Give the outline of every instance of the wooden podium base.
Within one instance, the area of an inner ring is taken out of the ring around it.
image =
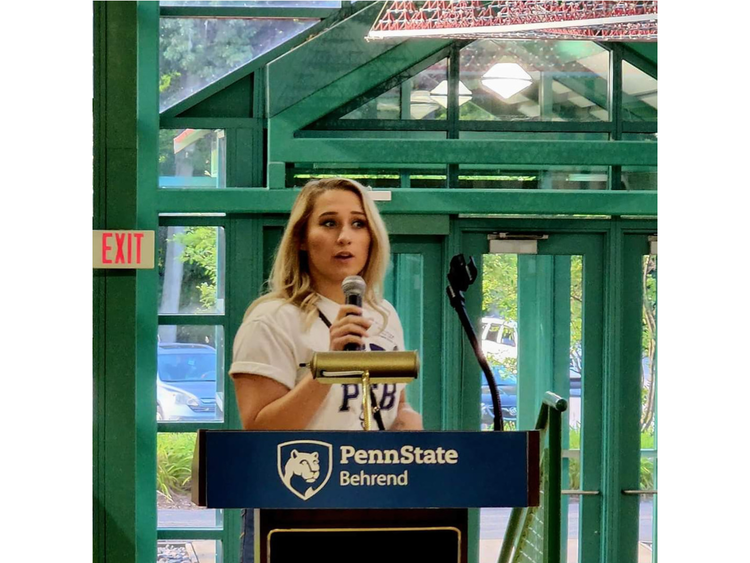
[[[421,509],[362,509],[354,510],[296,509],[292,510],[272,509],[261,510],[257,529],[260,546],[260,563],[286,563],[306,561],[323,561],[327,563],[414,563],[420,561],[435,563],[467,563],[467,533],[468,509]]]

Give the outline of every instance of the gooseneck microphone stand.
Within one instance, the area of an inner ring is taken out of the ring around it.
[[[493,406],[494,416],[493,431],[504,431],[500,400],[494,376],[484,355],[466,310],[464,293],[475,280],[477,275],[477,269],[472,256],[467,264],[462,253],[451,258],[449,271],[447,276],[449,284],[446,290],[451,305],[457,313],[488,383]]]

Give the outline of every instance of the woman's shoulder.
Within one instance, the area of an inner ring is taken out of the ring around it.
[[[390,315],[392,314],[397,315],[395,308],[387,299],[383,298],[376,304],[383,309]]]
[[[387,299],[383,298],[381,301],[381,305],[386,308],[387,308],[389,312],[395,312],[395,308],[394,307]]]
[[[298,307],[281,298],[272,298],[261,301],[254,306],[242,323],[257,322],[263,322],[276,325],[288,322],[298,322],[302,312]]]
[[[386,313],[386,326],[397,326],[400,330],[401,325],[399,316],[395,308],[389,301],[383,298],[377,302],[377,306],[381,311]],[[381,315],[375,314],[374,317],[377,323],[380,316]]]

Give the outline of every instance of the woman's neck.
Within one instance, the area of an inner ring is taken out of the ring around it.
[[[341,305],[345,303],[345,298],[343,290],[340,284],[328,282],[328,283],[323,282],[315,284],[315,291],[319,294]]]

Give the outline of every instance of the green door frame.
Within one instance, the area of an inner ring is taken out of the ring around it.
[[[399,313],[406,335],[419,334],[421,342],[416,342],[421,364],[419,379],[407,387],[407,398],[415,409],[422,414],[424,428],[430,430],[438,430],[443,428],[444,383],[448,375],[442,368],[441,355],[441,339],[436,337],[435,328],[442,326],[446,311],[441,305],[442,287],[433,283],[421,283],[421,314],[411,315],[415,305],[411,303],[414,278],[418,273],[420,281],[440,279],[443,260],[444,237],[425,235],[393,235],[391,246],[395,272],[393,305]],[[401,255],[417,255],[421,257],[421,273],[409,268],[404,272],[399,266]],[[407,346],[411,343],[407,339]]]
[[[611,413],[604,421],[604,457],[612,462],[604,466],[603,493],[612,501],[613,509],[605,512],[604,529],[609,530],[608,541],[602,547],[602,560],[625,561],[637,561],[639,530],[638,525],[640,496],[622,492],[640,489],[640,467],[641,445],[640,440],[642,305],[643,301],[642,280],[643,257],[649,254],[649,235],[656,234],[656,230],[620,222],[613,225],[613,233],[609,245],[610,264],[614,274],[607,282],[607,292],[610,296],[607,315],[619,320],[620,330],[605,335],[607,352],[605,369],[614,376],[605,382],[605,412]],[[653,545],[654,563],[656,555],[656,535],[654,527]]]
[[[604,221],[560,219],[463,219],[455,228],[459,251],[474,257],[480,267],[480,274],[476,282],[481,288],[481,255],[488,252],[487,234],[498,231],[549,234],[550,239],[539,243],[539,254],[558,255],[541,263],[548,271],[541,291],[520,297],[532,306],[523,311],[519,302],[519,313],[538,326],[540,318],[547,319],[547,333],[552,332],[553,338],[544,337],[539,330],[519,335],[519,342],[536,342],[536,352],[532,352],[532,374],[548,373],[546,381],[531,381],[531,390],[521,397],[525,390],[519,381],[519,423],[522,428],[534,414],[522,415],[523,410],[535,410],[536,395],[547,387],[558,388],[563,370],[567,377],[567,352],[563,369],[561,349],[554,346],[554,330],[561,330],[561,322],[555,323],[554,307],[560,307],[559,299],[553,300],[555,285],[568,283],[554,267],[559,255],[584,255],[584,326],[585,402],[582,406],[582,420],[601,422],[588,425],[588,431],[582,431],[581,489],[600,493],[581,497],[579,556],[582,563],[601,561],[628,563],[636,560],[638,525],[638,496],[624,496],[621,491],[638,488],[640,445],[638,422],[640,391],[641,296],[640,291],[641,259],[648,252],[647,236],[656,232],[656,221],[612,219]],[[477,402],[481,382],[475,359],[463,338],[461,348],[462,381],[459,418],[466,429],[477,429],[479,421]],[[478,322],[481,316],[481,289],[467,292],[467,311]],[[567,549],[567,536],[563,534],[561,549]],[[476,544],[479,537],[472,537],[470,546]]]

